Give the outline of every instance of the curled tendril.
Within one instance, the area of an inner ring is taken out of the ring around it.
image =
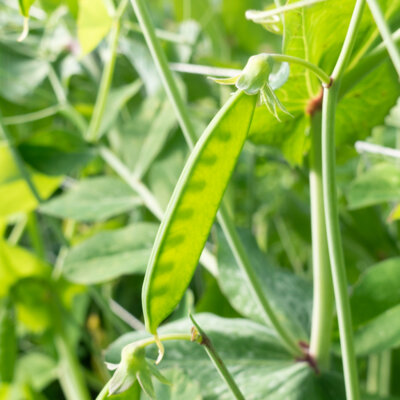
[[[259,95],[259,100],[260,104],[264,104],[271,113],[279,120],[278,110],[280,110],[286,114],[291,115],[277,97],[269,82],[269,78],[272,73],[274,65],[274,59],[269,55],[263,53],[250,57],[245,67],[241,73],[234,77],[223,79],[216,79],[212,78],[215,82],[224,85],[235,85],[239,90],[243,90],[247,95]]]

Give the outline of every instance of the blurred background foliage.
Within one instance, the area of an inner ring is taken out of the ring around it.
[[[189,152],[172,109],[167,99],[130,5],[121,19],[114,74],[111,89],[98,127],[99,143],[85,140],[91,122],[104,66],[110,58],[112,21],[102,0],[39,0],[30,9],[30,33],[23,42],[17,42],[24,21],[14,0],[0,0],[0,107],[1,113],[0,172],[0,320],[0,399],[61,399],[68,390],[68,374],[62,369],[65,361],[69,367],[81,369],[94,397],[110,376],[103,363],[102,351],[123,333],[142,329],[140,299],[142,280],[159,221],[123,176],[139,185],[145,184],[164,210]],[[296,116],[296,127],[287,121],[264,129],[270,118],[262,116],[255,123],[253,141],[246,144],[226,195],[235,222],[251,239],[270,264],[294,272],[307,282],[311,281],[311,242],[307,156],[307,123]],[[400,145],[400,106],[394,106],[399,91],[392,88],[381,108],[377,105],[365,127],[340,132],[339,144],[339,189],[341,220],[350,284],[355,284],[370,266],[391,258],[398,270],[400,204],[400,175],[398,161],[383,156],[355,153],[354,143],[357,139],[394,148]],[[281,52],[282,38],[245,19],[245,10],[267,8],[270,2],[261,0],[151,0],[148,5],[170,63],[185,65],[192,64],[241,69],[252,54],[263,52]],[[170,321],[186,316],[189,309],[229,318],[243,316],[242,306],[233,301],[228,288],[208,270],[199,268],[186,295]],[[176,77],[199,135],[229,95],[231,89],[218,86],[205,76],[176,72]],[[202,399],[199,384],[176,370],[167,373],[189,391],[184,397],[158,397],[162,399]],[[355,322],[356,327],[396,305],[397,297],[385,307]],[[214,228],[208,247],[216,253],[218,232]],[[400,337],[396,335],[378,351],[397,347]],[[295,140],[286,141],[285,129],[298,132]],[[392,365],[400,364],[400,355],[397,349],[392,354]],[[399,382],[392,382],[392,394],[400,395]],[[355,299],[355,311],[363,308],[362,301]],[[400,284],[400,277],[392,273],[388,277]],[[333,60],[326,59],[322,61],[328,70]],[[344,115],[341,126],[349,126],[349,119]],[[26,175],[34,185],[34,191],[26,184]],[[223,254],[218,254],[218,264],[223,264]],[[268,131],[276,128],[276,134],[267,137]],[[110,154],[116,157],[117,162],[109,162]],[[303,93],[300,98],[304,102],[310,98]]]

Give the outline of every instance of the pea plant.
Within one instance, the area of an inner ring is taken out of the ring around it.
[[[400,399],[400,385],[395,378],[400,364],[400,261],[399,254],[400,184],[400,0],[226,0],[216,1],[75,0],[4,0],[0,1],[0,399],[21,399],[244,400],[349,400]]]

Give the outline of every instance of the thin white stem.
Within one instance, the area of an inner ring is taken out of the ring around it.
[[[237,75],[241,73],[241,70],[239,69],[221,68],[209,66],[183,63],[169,63],[170,68],[175,71],[185,73],[203,75],[218,77],[232,77]]]
[[[109,303],[111,311],[123,321],[128,325],[135,330],[137,330],[141,331],[145,330],[145,326],[143,323],[130,313],[118,303],[114,300],[110,299]]]
[[[357,141],[355,144],[356,151],[361,154],[362,153],[367,153],[398,159],[400,159],[400,150],[390,148],[370,143],[362,141]]]
[[[253,20],[253,22],[260,23],[267,22],[271,21],[271,17],[274,17],[287,12],[290,11],[314,5],[314,4],[326,1],[327,0],[300,0],[300,1],[267,11],[250,10],[246,11],[245,15],[247,20]]]

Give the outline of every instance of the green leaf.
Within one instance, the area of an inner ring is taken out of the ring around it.
[[[370,206],[392,201],[398,201],[400,198],[400,169],[395,165],[387,163],[381,163],[375,165],[370,169],[359,176],[351,183],[347,195],[348,205],[350,209],[356,209]]]
[[[0,217],[3,217],[20,212],[28,212],[33,210],[37,207],[38,203],[26,182],[21,176],[12,156],[10,149],[6,144],[0,142]],[[33,173],[31,178],[41,197],[45,199],[51,195],[61,182],[60,178],[50,177],[41,174]]]
[[[354,335],[355,349],[357,356],[363,356],[381,352],[388,349],[396,347],[400,344],[400,305],[397,305],[381,314],[357,330]]]
[[[138,80],[130,84],[125,85],[111,90],[107,98],[105,109],[106,111],[103,115],[100,127],[99,133],[99,137],[108,132],[108,131],[112,126],[122,109],[128,101],[138,93],[142,86],[142,82]]]
[[[8,293],[10,288],[20,279],[32,276],[44,276],[48,274],[49,270],[49,267],[31,253],[20,247],[10,245],[3,241],[0,241],[0,298],[6,296]]]
[[[196,319],[210,338],[213,344],[243,393],[246,399],[291,400],[337,400],[345,398],[343,380],[334,373],[323,373],[317,376],[304,362],[294,362],[281,345],[272,329],[248,320],[238,319],[224,319],[208,314],[199,314]],[[177,341],[165,342],[166,353],[160,367],[165,369],[180,368],[190,379],[199,383],[202,396],[208,400],[232,400],[232,394],[213,366],[203,348],[196,343]],[[106,358],[111,361],[119,361],[121,348],[131,342],[142,338],[147,334],[139,332],[135,332],[124,335],[111,345],[107,352]],[[160,328],[159,334],[174,333],[188,333],[191,327],[190,321],[186,319],[167,324]],[[151,356],[155,357],[158,349],[153,345],[148,351]]]
[[[63,273],[67,280],[74,282],[85,284],[93,284],[105,282],[122,276],[126,274],[144,274],[154,240],[157,230],[157,224],[148,223],[142,222],[120,229],[112,231],[102,232],[81,243],[70,250],[64,262]]]
[[[365,273],[361,275],[360,279],[354,287],[351,297],[351,304],[353,319],[353,324],[356,326],[361,325],[392,307],[400,303],[400,294],[399,290],[400,284],[400,258],[391,258],[375,265],[367,269]]]
[[[312,288],[310,283],[293,274],[288,270],[272,266],[266,255],[260,251],[252,236],[247,231],[240,231],[241,242],[250,258],[250,261],[262,284],[263,290],[280,321],[290,329],[299,339],[308,340],[311,322],[312,300]],[[237,264],[223,233],[218,229],[218,269],[219,273],[217,279],[221,289],[233,307],[242,314],[260,323],[265,323],[259,306],[254,300],[245,282],[245,277]]]
[[[200,385],[195,381],[188,378],[183,372],[183,371],[177,368],[173,368],[165,371],[164,372],[165,377],[170,381],[170,385],[166,386],[160,382],[154,381],[155,390],[155,398],[158,400],[202,400]]]
[[[79,0],[79,8],[77,26],[78,39],[81,47],[81,56],[86,55],[96,48],[97,46],[109,32],[112,24],[112,19],[108,13],[103,0]]]
[[[247,96],[244,92],[238,91],[228,101],[208,126],[192,152],[179,180],[158,233],[146,274],[143,290],[143,305],[147,329],[155,333],[158,326],[173,310],[179,302],[190,282],[209,233],[223,195],[245,141],[255,106],[256,96]],[[237,120],[237,114],[242,117]]]
[[[88,146],[80,137],[70,132],[53,130],[38,133],[22,143],[18,148],[25,161],[38,171],[48,175],[68,175],[77,171],[88,163],[96,155],[95,151]]]
[[[46,214],[55,216],[61,218],[69,218],[74,220],[91,222],[96,221],[102,221],[112,217],[131,210],[138,206],[141,202],[129,186],[117,178],[107,176],[99,177],[82,180],[74,187],[67,192],[41,205],[40,211]]]
[[[15,52],[3,44],[0,44],[0,51],[1,55],[0,60],[0,79],[1,83],[0,88],[0,95],[11,102],[22,103],[27,101],[27,97],[41,84],[48,75],[49,67],[47,62],[41,59],[31,59]]]

